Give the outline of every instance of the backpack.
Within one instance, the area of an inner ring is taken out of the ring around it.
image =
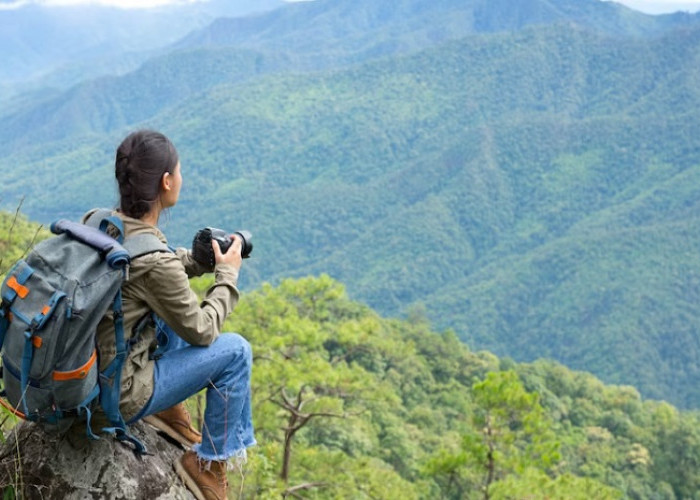
[[[37,244],[27,256],[15,263],[8,273],[0,289],[0,345],[2,356],[3,395],[12,406],[12,411],[25,419],[39,423],[48,431],[64,431],[77,419],[85,419],[88,437],[98,439],[91,427],[91,417],[96,405],[100,404],[112,426],[101,430],[114,434],[117,439],[132,443],[137,453],[146,453],[144,445],[129,434],[119,408],[122,366],[131,343],[125,340],[122,313],[121,285],[128,276],[128,267],[132,259],[149,253],[172,251],[153,234],[138,235],[125,241],[122,220],[103,209],[93,214],[85,225],[62,219],[51,224],[51,231],[56,235]],[[117,356],[101,373],[96,340],[96,327],[111,306],[113,313]],[[106,233],[111,225],[117,230],[116,240]]]

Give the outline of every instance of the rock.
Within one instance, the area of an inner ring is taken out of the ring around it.
[[[96,441],[87,441],[75,433],[61,437],[44,432],[39,426],[29,422],[22,422],[7,436],[7,440],[0,448],[0,494],[10,485],[17,493],[16,497],[29,500],[39,499],[82,500],[88,499],[171,500],[194,500],[192,496],[174,471],[173,464],[183,453],[183,448],[144,423],[140,422],[130,427],[132,434],[144,443],[149,454],[141,457],[137,456],[130,445],[118,441],[107,435]]]

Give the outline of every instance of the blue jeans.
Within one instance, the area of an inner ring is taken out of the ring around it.
[[[158,318],[156,326],[159,347],[154,354],[155,361],[154,392],[146,405],[129,423],[170,408],[206,388],[206,404],[202,434],[202,442],[192,448],[202,460],[221,461],[231,458],[245,459],[246,448],[256,444],[252,426],[250,380],[252,365],[252,353],[250,345],[243,337],[234,333],[222,333],[210,346],[191,346],[162,321]]]

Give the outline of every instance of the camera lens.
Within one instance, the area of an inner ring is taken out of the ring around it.
[[[241,249],[241,258],[248,258],[253,249],[252,238],[252,234],[248,231],[242,230],[234,233],[241,238],[242,242]]]

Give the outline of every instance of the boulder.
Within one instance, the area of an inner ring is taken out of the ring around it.
[[[130,445],[120,442],[108,435],[94,441],[88,441],[80,434],[73,432],[63,436],[46,433],[41,427],[29,422],[23,422],[14,428],[0,448],[0,493],[15,490],[15,497],[29,500],[36,499],[82,500],[89,499],[111,500],[124,499],[134,500],[143,499],[194,500],[194,498],[176,474],[173,465],[184,451],[181,446],[144,423],[138,423],[130,428],[133,435],[146,445],[148,455],[137,456]]]

